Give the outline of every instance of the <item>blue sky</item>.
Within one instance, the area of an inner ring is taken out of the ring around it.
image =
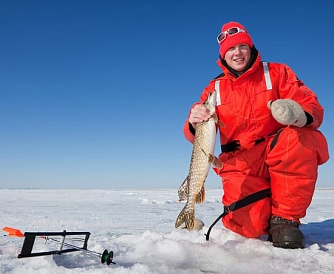
[[[177,188],[187,176],[192,147],[183,137],[182,127],[192,104],[197,101],[203,89],[211,79],[221,73],[216,63],[218,52],[216,37],[225,22],[238,21],[248,29],[264,61],[287,63],[297,74],[318,96],[320,103],[325,107],[325,119],[320,129],[328,139],[331,155],[333,151],[334,129],[333,85],[334,5],[331,0],[306,2],[302,1],[199,1],[43,0],[1,0],[0,5],[0,72],[0,188],[38,187],[54,188]],[[318,187],[333,187],[332,171],[333,160],[319,168]],[[220,187],[220,179],[211,172],[207,182],[208,187]]]

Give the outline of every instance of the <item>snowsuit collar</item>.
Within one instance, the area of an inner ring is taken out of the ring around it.
[[[257,68],[261,60],[261,58],[260,54],[257,49],[253,46],[251,54],[251,56],[249,64],[248,64],[245,72],[241,75],[237,74],[239,73],[227,65],[226,61],[220,56],[219,61],[218,59],[217,63],[222,70],[225,75],[230,78],[239,78],[240,76],[247,75],[251,73]]]

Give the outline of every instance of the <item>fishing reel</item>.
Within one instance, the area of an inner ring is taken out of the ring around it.
[[[107,248],[106,251],[105,249],[101,256],[101,262],[102,264],[107,263],[107,265],[114,264],[116,264],[113,261],[113,251],[108,252]]]

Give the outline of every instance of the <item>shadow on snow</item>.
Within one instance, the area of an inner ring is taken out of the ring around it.
[[[327,248],[323,246],[332,243],[334,243],[334,219],[331,219],[320,222],[317,222],[304,224],[300,227],[305,236],[306,240],[306,244],[309,245],[318,244],[321,248],[323,250],[327,250]]]

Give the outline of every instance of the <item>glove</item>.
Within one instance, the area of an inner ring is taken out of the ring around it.
[[[276,121],[284,125],[293,125],[298,127],[302,127],[306,124],[307,120],[307,117],[304,111],[300,105],[295,101],[291,99],[280,99],[273,101],[269,101],[267,105]]]

